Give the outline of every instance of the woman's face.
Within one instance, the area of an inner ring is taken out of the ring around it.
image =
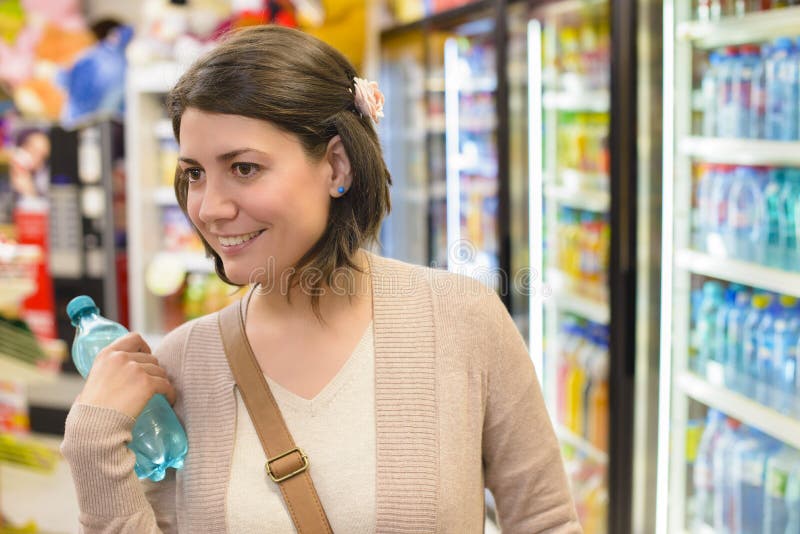
[[[187,211],[191,221],[222,260],[227,277],[234,283],[274,280],[301,258],[321,237],[326,228],[331,199],[339,183],[334,183],[334,167],[327,155],[318,162],[310,161],[297,137],[279,129],[268,122],[236,115],[214,114],[188,107],[181,119],[179,165],[188,181]],[[267,267],[266,278],[261,275]]]

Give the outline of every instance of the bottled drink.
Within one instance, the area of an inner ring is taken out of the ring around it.
[[[756,139],[761,139],[765,138],[766,87],[766,62],[771,50],[768,45],[761,46],[759,60],[754,67],[752,75],[749,121],[749,130],[748,137]]]
[[[767,138],[775,140],[796,140],[798,136],[798,97],[797,63],[792,41],[787,38],[779,38],[775,42],[772,52],[767,62],[766,85],[767,90],[766,129]]]
[[[706,375],[709,381],[715,384],[723,385],[725,382],[725,369],[727,362],[727,340],[728,318],[732,309],[734,308],[737,295],[742,291],[745,291],[744,287],[737,284],[731,284],[725,292],[724,300],[719,307],[714,319],[715,323],[713,346],[711,351],[709,360],[706,365]]]
[[[748,138],[750,131],[750,115],[753,78],[761,61],[759,48],[754,45],[743,45],[739,50],[739,55],[733,63],[731,73],[732,84],[731,105],[731,118],[733,135],[742,138]]]
[[[798,243],[797,239],[798,225],[797,210],[800,205],[800,169],[792,168],[783,169],[783,184],[779,194],[779,239],[781,248],[783,252],[781,267],[790,270],[798,270],[800,263],[800,255],[798,255]]]
[[[787,488],[790,474],[800,461],[800,453],[785,444],[777,453],[769,457],[766,464],[763,525],[761,532],[765,534],[786,534],[789,517],[786,506]]]
[[[732,165],[713,165],[711,180],[711,205],[708,222],[708,228],[706,232],[706,250],[712,254],[722,256],[734,254],[733,245],[728,235],[729,217],[729,199],[731,186],[734,180],[735,173],[737,168]]]
[[[724,364],[725,383],[729,388],[742,391],[742,381],[744,334],[744,324],[750,309],[752,294],[746,290],[741,290],[736,295],[734,305],[727,311],[725,336],[726,342],[725,350],[726,354]]]
[[[764,217],[764,233],[760,236],[763,243],[762,257],[756,258],[766,265],[773,266],[781,266],[784,252],[780,237],[780,222],[781,200],[780,195],[784,182],[784,174],[781,168],[772,168],[765,172],[767,177],[762,199],[764,204],[762,213]]]
[[[695,327],[694,347],[695,351],[695,371],[705,377],[706,367],[711,358],[714,347],[716,322],[716,316],[723,301],[723,294],[722,287],[718,282],[710,281],[703,285],[703,295]]]
[[[787,513],[787,524],[786,533],[796,533],[800,532],[800,465],[797,465],[791,472],[787,480],[786,489],[786,498],[785,498]]]
[[[782,309],[779,299],[773,299],[770,306],[765,311],[756,329],[757,347],[757,355],[749,374],[754,386],[754,399],[765,405],[769,404],[770,391],[773,374],[773,358],[775,354],[775,340],[776,336],[775,323],[777,316],[781,313]]]
[[[147,478],[158,481],[164,478],[166,470],[171,467],[177,469],[182,468],[187,449],[187,439],[184,430],[164,395],[157,394],[153,396],[136,419],[132,434],[132,441],[128,446],[136,455],[135,472],[140,479]],[[78,296],[70,301],[67,307],[67,312],[73,325],[77,328],[76,335],[72,348],[72,355],[77,369],[83,377],[87,376],[98,353],[116,339],[125,335],[128,331],[121,325],[101,316],[93,300],[87,296]]]
[[[738,370],[739,382],[739,390],[747,396],[754,397],[756,382],[758,378],[758,353],[759,347],[758,328],[770,305],[772,300],[771,296],[766,294],[755,294],[751,300],[751,307],[744,321],[742,332],[743,342],[741,366]]]
[[[756,259],[763,260],[766,251],[765,242],[768,230],[764,198],[764,173],[753,167],[741,166],[736,168],[729,192],[726,227],[726,245],[735,257],[750,260]]]
[[[717,125],[717,136],[725,138],[731,138],[736,137],[736,104],[733,98],[734,72],[739,68],[739,53],[737,47],[725,47],[721,59],[718,72],[718,102]]]
[[[703,75],[701,83],[701,88],[703,111],[702,134],[707,137],[712,137],[716,136],[718,131],[717,124],[719,113],[718,105],[719,89],[718,87],[721,61],[721,55],[716,52],[712,52],[709,56],[709,64]]]
[[[779,300],[780,308],[776,316],[774,326],[774,349],[771,362],[771,375],[769,379],[769,404],[785,412],[792,410],[792,397],[793,381],[792,372],[797,362],[797,344],[800,337],[800,316],[798,308],[798,300],[790,296],[781,296]]]
[[[758,532],[762,526],[763,516],[765,468],[767,457],[772,454],[780,447],[780,443],[754,428],[749,428],[746,437],[734,447],[731,465],[731,470],[734,481],[734,531],[742,533]]]
[[[715,532],[719,534],[732,534],[734,496],[732,475],[729,468],[734,447],[740,438],[738,432],[741,423],[732,419],[727,419],[717,440],[713,455],[714,493],[714,519],[713,524]]]
[[[725,418],[722,413],[714,409],[710,409],[707,415],[706,424],[698,448],[693,471],[694,495],[694,530],[698,531],[701,525],[713,525],[714,482],[713,459],[717,441],[721,434]]]

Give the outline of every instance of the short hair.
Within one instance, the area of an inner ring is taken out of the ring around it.
[[[190,107],[206,112],[235,115],[264,120],[297,137],[309,157],[316,162],[324,157],[328,142],[338,134],[351,162],[352,185],[346,194],[333,200],[326,230],[321,237],[298,262],[290,280],[290,286],[310,279],[312,304],[319,317],[318,289],[325,283],[330,285],[336,271],[343,268],[358,269],[354,261],[355,254],[364,245],[377,241],[382,220],[390,210],[390,193],[391,177],[384,160],[377,134],[369,116],[359,113],[354,103],[354,79],[357,71],[342,54],[321,40],[297,30],[274,25],[261,25],[231,32],[220,44],[195,62],[181,77],[167,97],[167,108],[178,143],[182,114]],[[177,168],[174,187],[180,208],[187,214],[188,181]],[[226,282],[235,285],[226,277],[223,262],[201,235],[205,249],[214,259],[216,273]],[[302,277],[312,271],[314,276]]]

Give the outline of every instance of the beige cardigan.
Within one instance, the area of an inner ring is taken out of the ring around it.
[[[374,320],[376,440],[376,531],[382,533],[482,533],[484,522],[484,485],[493,491],[503,534],[547,532],[580,533],[557,443],[526,346],[497,294],[472,279],[370,255]],[[175,408],[187,431],[189,450],[183,471],[170,470],[165,481],[140,483],[133,472],[134,456],[126,447],[135,420],[115,411],[76,403],[68,416],[62,451],[70,465],[76,485],[83,532],[175,533],[226,533],[226,497],[235,432],[236,404],[233,378],[224,354],[215,313],[181,326],[167,336],[155,352],[179,393]]]

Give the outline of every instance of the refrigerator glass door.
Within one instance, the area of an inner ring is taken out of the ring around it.
[[[528,224],[511,224],[514,319],[527,331],[531,354],[541,379],[547,405],[556,428],[583,529],[588,533],[605,532],[608,500],[609,378],[608,335],[609,324],[608,263],[610,237],[609,154],[609,14],[606,2],[557,4],[532,10],[523,5],[512,6],[509,18],[509,79],[511,220]]]

